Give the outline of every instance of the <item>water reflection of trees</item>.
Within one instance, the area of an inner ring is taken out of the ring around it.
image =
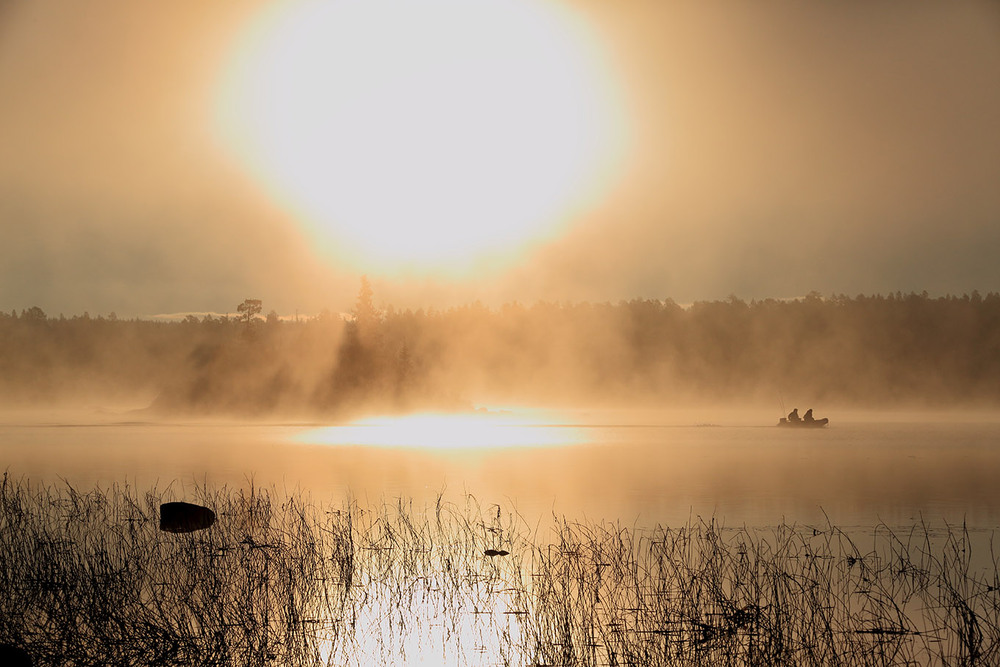
[[[549,540],[497,505],[481,508],[473,498],[416,509],[404,500],[368,508],[349,502],[338,508],[313,504],[303,495],[281,496],[266,490],[199,489],[190,495],[216,510],[219,519],[210,529],[185,535],[160,532],[156,520],[157,503],[174,496],[172,489],[139,493],[123,486],[82,492],[67,486],[39,488],[4,477],[0,496],[0,643],[26,649],[38,664],[281,665],[439,664],[681,665],[752,665],[995,664],[1000,656],[1000,598],[997,563],[985,536],[976,541],[960,528],[933,530],[924,524],[895,533],[881,526],[859,538],[832,526],[725,529],[712,522],[649,530],[555,520]]]
[[[932,298],[924,294],[822,298],[816,294],[794,300],[743,301],[738,298],[680,306],[669,300],[636,300],[611,303],[508,305],[493,310],[477,303],[442,311],[377,308],[370,286],[365,285],[351,314],[282,321],[273,313],[265,320],[259,317],[261,303],[254,301],[240,319],[208,316],[169,323],[100,317],[51,318],[38,308],[0,316],[0,394],[10,401],[48,401],[81,396],[129,397],[158,395],[159,409],[250,414],[347,410],[368,407],[460,406],[467,400],[529,401],[534,400],[774,400],[777,392],[816,403],[869,404],[912,403],[995,405],[1000,398],[1000,294]]]

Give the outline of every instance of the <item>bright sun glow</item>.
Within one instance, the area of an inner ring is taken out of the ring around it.
[[[468,272],[486,260],[504,260],[529,243],[552,236],[569,217],[594,203],[609,187],[624,152],[625,132],[620,102],[596,41],[576,15],[552,0],[295,0],[274,5],[254,23],[226,77],[217,117],[226,143],[272,192],[303,220],[315,244],[328,253],[380,271]]]
[[[301,433],[294,439],[307,444],[340,445],[359,445],[387,447],[433,449],[472,449],[551,446],[572,444],[581,440],[577,429],[532,423],[500,416],[465,414],[436,414],[430,413],[397,417],[380,417],[363,420],[348,425],[317,428]]]

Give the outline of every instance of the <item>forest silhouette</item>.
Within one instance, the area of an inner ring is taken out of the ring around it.
[[[150,409],[167,415],[300,416],[315,415],[350,416],[365,412],[471,408],[486,403],[536,403],[685,405],[697,402],[776,402],[779,395],[825,406],[889,406],[990,407],[1000,402],[1000,294],[930,297],[927,293],[856,296],[808,294],[805,298],[704,301],[683,307],[671,300],[637,299],[615,303],[509,303],[494,309],[477,302],[444,310],[379,307],[368,280],[363,279],[352,313],[283,320],[273,311],[264,317],[262,301],[249,298],[237,306],[238,316],[188,316],[180,322],[82,315],[50,317],[37,307],[0,314],[0,395],[8,406],[57,405],[78,402],[119,404],[147,397]]]

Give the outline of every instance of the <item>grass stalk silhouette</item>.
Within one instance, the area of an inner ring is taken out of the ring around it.
[[[143,492],[121,485],[82,491],[69,485],[39,486],[5,476],[0,489],[0,643],[23,647],[38,664],[263,665],[411,664],[421,660],[460,665],[907,665],[996,664],[1000,659],[1000,572],[991,542],[974,567],[974,537],[964,526],[935,529],[922,523],[900,532],[878,525],[862,539],[832,525],[724,528],[712,520],[645,529],[553,519],[549,539],[542,539],[519,514],[463,496],[457,505],[440,497],[431,507],[416,507],[405,498],[367,506],[348,499],[339,506],[316,504],[304,493],[283,494],[267,489],[196,488],[184,498],[212,508],[219,518],[212,527],[195,533],[175,534],[157,530],[157,508],[178,494],[172,486]]]

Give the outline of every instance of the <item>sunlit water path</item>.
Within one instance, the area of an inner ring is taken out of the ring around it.
[[[973,664],[1000,654],[993,532],[1000,524],[1000,497],[993,479],[1000,466],[1000,418],[993,415],[840,414],[826,430],[776,429],[773,418],[754,412],[533,411],[496,409],[467,415],[418,415],[335,424],[160,423],[128,421],[122,415],[10,414],[0,424],[0,451],[5,471],[0,555],[5,580],[22,606],[4,618],[5,637],[37,656],[114,664],[258,664],[262,654],[281,664],[350,665],[651,664],[831,664],[870,664],[867,656],[896,656],[879,664]],[[197,500],[215,507],[219,520],[208,530],[179,536],[156,529],[157,507],[162,498]]]
[[[0,461],[9,475],[39,482],[65,481],[79,487],[127,483],[135,487],[212,485],[274,487],[279,491],[306,491],[315,501],[338,502],[348,496],[365,503],[400,497],[431,503],[440,492],[454,499],[470,492],[483,504],[496,503],[521,513],[529,522],[549,521],[552,513],[578,519],[620,521],[626,525],[682,524],[696,517],[713,517],[729,526],[827,523],[844,526],[946,521],[985,530],[1000,526],[1000,488],[994,479],[1000,468],[1000,415],[876,414],[835,415],[828,429],[804,431],[775,428],[776,416],[759,412],[543,411],[511,409],[468,415],[428,415],[364,420],[348,424],[270,424],[138,422],[121,415],[7,414],[0,425]]]

